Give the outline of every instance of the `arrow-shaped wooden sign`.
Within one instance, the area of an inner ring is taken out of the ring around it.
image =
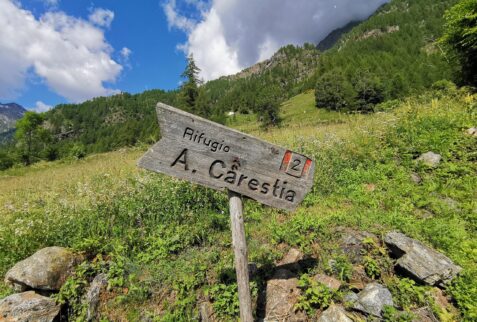
[[[229,190],[256,200],[264,204],[274,207],[293,211],[310,190],[313,183],[314,163],[310,158],[245,134],[164,104],[158,103],[156,108],[162,137],[139,161],[138,165],[143,168],[162,173],[193,182],[218,190]]]
[[[232,238],[234,249],[240,307],[240,317],[242,322],[252,322],[253,318],[250,291],[246,241],[241,194],[270,206],[290,210],[294,210],[312,187],[314,170],[314,163],[310,158],[199,117],[158,102],[156,109],[162,137],[137,163],[140,167],[190,181],[219,190],[228,190],[231,221]]]

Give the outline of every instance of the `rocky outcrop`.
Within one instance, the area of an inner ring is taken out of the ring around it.
[[[327,309],[322,313],[318,320],[318,322],[351,322],[354,320],[352,320],[346,315],[346,311],[341,306],[333,304]]]
[[[41,322],[51,322],[55,320],[60,311],[60,306],[56,304],[54,300],[48,297],[39,295],[32,291],[22,293],[14,294],[7,297],[0,301],[0,321],[13,322],[26,322],[30,321]]]
[[[442,158],[443,157],[439,154],[435,153],[431,151],[423,154],[418,157],[416,161],[421,162],[425,165],[431,168],[434,168],[438,166]]]
[[[386,235],[384,240],[390,249],[393,255],[398,258],[397,263],[398,268],[403,270],[414,278],[419,282],[431,285],[442,286],[451,280],[461,271],[461,267],[454,264],[449,258],[442,254],[437,252],[418,241],[408,237],[401,233],[397,232],[391,232]]]
[[[83,260],[82,256],[76,254],[71,251],[61,247],[48,247],[40,250],[24,260],[19,262],[6,273],[5,282],[10,285],[18,292],[25,291],[31,289],[46,291],[58,291],[66,280],[72,273],[75,266]]]
[[[394,306],[391,293],[386,287],[378,283],[371,283],[366,286],[357,296],[355,299],[348,297],[349,301],[353,302],[353,308],[366,314],[375,315],[373,316],[381,317],[384,306]]]

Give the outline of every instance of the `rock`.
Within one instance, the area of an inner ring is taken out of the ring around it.
[[[344,295],[343,299],[343,303],[344,303],[351,306],[356,302],[358,301],[358,295],[356,293],[352,292],[348,292],[348,293]]]
[[[346,311],[340,306],[333,304],[326,310],[322,313],[318,320],[318,322],[352,322],[352,320],[346,315]]]
[[[434,168],[435,167],[440,163],[441,159],[442,158],[440,154],[437,154],[431,151],[423,154],[417,158],[417,161],[419,161],[426,165],[426,166]]]
[[[414,317],[413,322],[439,322],[439,319],[436,318],[433,313],[431,308],[427,307],[420,307],[422,308],[415,309],[410,312],[414,315]]]
[[[446,208],[447,207],[451,210],[455,211],[459,211],[460,209],[459,203],[455,200],[449,197],[445,197],[440,200],[445,204]]]
[[[24,291],[29,289],[33,289],[49,291],[58,291],[66,280],[72,273],[75,266],[83,260],[83,257],[61,247],[48,247],[40,250],[31,256],[22,261],[18,262],[15,266],[8,271],[5,277],[5,282],[10,285],[18,292]]]
[[[300,250],[295,248],[291,248],[288,252],[277,264],[277,266],[286,266],[287,268],[295,271],[300,270],[300,265],[299,261],[303,259],[304,255],[303,254]]]
[[[87,306],[87,321],[93,321],[97,320],[98,314],[98,309],[100,298],[100,293],[106,288],[107,284],[107,279],[106,274],[102,273],[94,278],[89,287],[86,294],[85,298],[85,302]]]
[[[433,218],[435,215],[430,211],[426,209],[416,209],[414,212],[416,216],[420,218],[425,219]]]
[[[298,282],[297,278],[292,278],[288,279],[272,279],[267,282],[266,291],[265,314],[264,321],[305,321],[306,319],[304,312],[295,312],[294,307],[296,304],[300,295],[300,291],[298,288]]]
[[[376,239],[376,235],[366,232],[357,231],[350,229],[346,228],[342,230],[343,233],[340,244],[340,247],[350,260],[354,264],[360,263],[362,258],[363,241],[365,238],[369,238]]]
[[[214,321],[213,316],[213,311],[212,306],[210,302],[202,302],[199,306],[199,321],[204,322],[210,322]]]
[[[337,290],[341,287],[342,283],[338,280],[335,278],[322,274],[318,274],[313,277],[315,281],[319,282],[319,283],[323,284],[329,288],[336,291]]]
[[[473,128],[470,128],[466,130],[466,134],[472,136],[477,137],[477,128],[475,127],[471,127]]]
[[[385,306],[394,306],[391,293],[386,287],[378,283],[370,283],[359,293],[357,301],[353,303],[353,308],[362,312],[376,316],[381,318],[382,311]]]
[[[393,255],[398,258],[397,263],[398,268],[403,270],[414,278],[419,282],[434,286],[442,286],[454,278],[463,268],[456,265],[447,257],[442,254],[437,252],[418,241],[408,237],[401,233],[397,232],[391,232],[386,235],[384,240],[390,249]]]
[[[349,282],[350,287],[356,289],[360,290],[364,289],[365,285],[373,281],[372,279],[368,277],[363,266],[359,265],[357,266],[353,266],[353,268],[351,278]]]
[[[51,298],[39,295],[32,291],[22,293],[14,294],[7,297],[0,301],[0,320],[10,322],[26,322],[30,321],[41,322],[50,322],[55,320],[60,311],[60,305],[57,305],[55,301]]]
[[[415,182],[413,183],[418,184],[422,182],[422,179],[417,173],[413,172],[410,177],[412,182]]]

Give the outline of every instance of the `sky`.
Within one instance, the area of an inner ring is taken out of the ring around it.
[[[387,0],[147,0],[137,1],[115,0],[0,0],[0,103],[16,102],[29,109],[41,112],[45,111],[60,103],[78,103],[99,96],[112,95],[120,92],[139,93],[149,89],[174,89],[179,86],[188,55],[192,54],[200,70],[200,77],[205,81],[235,73],[259,61],[269,58],[281,47],[288,44],[302,45],[307,42],[316,44],[332,31],[354,20],[364,20]]]

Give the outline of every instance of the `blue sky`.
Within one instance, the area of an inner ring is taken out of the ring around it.
[[[0,0],[0,103],[15,102],[27,108],[44,111],[60,103],[81,102],[97,96],[111,95],[120,92],[140,93],[145,90],[158,88],[167,90],[177,88],[180,82],[180,75],[184,69],[186,56],[192,53],[201,71],[200,76],[205,81],[237,72],[257,62],[268,58],[281,47],[289,44],[302,45],[307,42],[316,44],[333,30],[343,26],[352,20],[363,20],[388,0],[146,0],[141,1],[99,0],[93,1],[73,0]]]
[[[106,86],[133,93],[137,93],[149,89],[159,88],[164,89],[173,89],[177,87],[180,80],[180,75],[185,65],[185,54],[175,46],[186,41],[186,35],[178,29],[169,28],[165,14],[160,2],[155,0],[139,1],[119,1],[97,0],[93,2],[72,0],[60,1],[53,7],[44,1],[36,0],[20,1],[23,8],[32,12],[37,19],[48,11],[62,11],[67,15],[86,20],[95,8],[104,8],[114,12],[114,18],[108,28],[103,28],[106,40],[114,50],[110,57],[117,61],[121,61],[120,49],[128,48],[131,52],[127,63],[123,64],[123,70],[114,83],[106,82]],[[18,97],[1,98],[3,103],[8,98],[26,107],[34,107],[39,100],[48,105],[53,105],[69,101],[49,88],[48,84],[40,77],[33,75],[25,83]]]

